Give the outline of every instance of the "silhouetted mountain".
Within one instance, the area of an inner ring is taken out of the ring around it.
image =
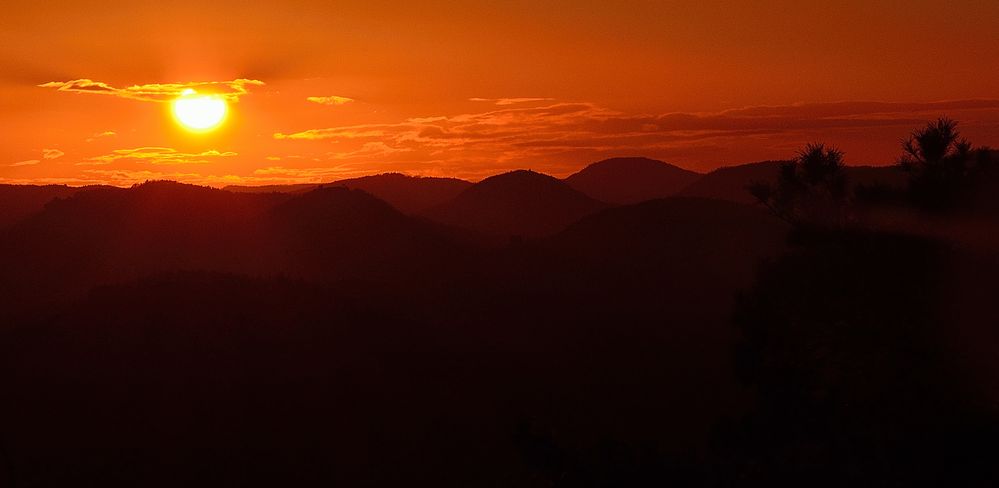
[[[466,181],[454,178],[420,177],[409,176],[397,173],[386,173],[377,175],[334,181],[332,185],[362,190],[387,202],[404,213],[412,214],[421,212],[451,200],[473,184]]]
[[[223,190],[238,193],[303,193],[315,189],[323,184],[318,183],[307,183],[303,184],[267,185],[254,186],[238,185],[229,185],[222,188]]]
[[[747,204],[755,204],[756,200],[746,188],[753,182],[775,182],[778,178],[780,167],[785,161],[765,161],[719,168],[701,177],[685,188],[678,192],[678,196],[709,198]],[[908,177],[894,166],[845,166],[845,170],[848,184],[852,189],[862,185],[868,186],[879,185],[894,188],[903,188]]]
[[[48,300],[60,297],[60,293],[80,293],[95,285],[118,282],[163,272],[202,270],[257,275],[287,274],[327,279],[392,274],[402,276],[418,264],[438,263],[433,257],[455,252],[450,243],[453,232],[421,219],[406,216],[386,203],[362,191],[336,187],[322,188],[298,195],[273,193],[238,193],[170,182],[151,182],[127,189],[103,188],[78,193],[72,197],[51,202],[43,211],[17,224],[0,243],[0,262],[5,268],[0,285],[20,295]]]
[[[645,158],[634,157],[632,158],[613,158],[594,163],[565,179],[571,187],[599,201],[617,204],[628,204],[671,196],[692,183],[701,175],[661,161]]]
[[[418,268],[443,264],[449,259],[457,259],[457,234],[442,226],[403,214],[387,203],[363,191],[337,186],[324,186],[297,196],[276,206],[270,216],[272,232],[280,239],[278,244],[291,273],[297,276],[325,277],[364,276],[392,276],[397,278]]]
[[[581,217],[600,209],[606,205],[571,188],[565,183],[553,177],[531,171],[519,170],[488,178],[470,187],[451,201],[426,211],[425,215],[440,222],[489,234],[504,236],[526,236],[533,237],[553,234]]]
[[[1,382],[22,401],[0,405],[0,414],[20,419],[3,440],[18,448],[17,468],[41,479],[66,481],[74,473],[97,470],[79,450],[53,451],[52,445],[111,447],[146,443],[158,447],[120,469],[124,480],[149,474],[148,457],[172,459],[180,449],[194,444],[219,449],[218,462],[199,465],[211,474],[226,470],[224,462],[251,464],[235,479],[338,479],[381,486],[417,479],[445,486],[469,486],[498,476],[524,486],[537,475],[521,466],[520,455],[533,456],[539,441],[516,430],[524,418],[561,437],[554,439],[565,469],[577,480],[607,460],[590,439],[620,439],[628,445],[668,445],[669,456],[706,437],[719,418],[738,415],[748,402],[738,390],[729,355],[736,339],[726,321],[736,279],[716,274],[710,261],[747,263],[760,241],[742,230],[740,219],[760,216],[755,210],[721,202],[657,201],[597,213],[553,238],[484,253],[452,274],[443,263],[462,259],[437,226],[405,216],[362,191],[326,186],[300,195],[243,195],[187,185],[155,183],[67,199],[18,229],[34,236],[56,236],[43,260],[81,245],[91,250],[59,264],[66,271],[88,263],[91,269],[111,268],[136,273],[164,258],[157,239],[166,239],[173,266],[230,270],[211,263],[225,247],[207,242],[222,233],[241,233],[230,250],[266,261],[247,270],[279,269],[290,278],[173,272],[97,287],[69,307],[34,307],[39,321],[0,321]],[[279,455],[272,446],[300,446],[322,441],[304,457]],[[148,249],[127,251],[121,237],[139,216],[148,220],[127,243]],[[651,461],[657,477],[673,477],[670,462]],[[188,460],[169,478],[184,481],[194,474]],[[195,229],[185,229],[182,214],[202,212]],[[334,276],[384,279],[379,282],[326,280]],[[47,269],[44,280],[61,282],[60,269]],[[210,256],[179,259],[207,245]],[[36,459],[69,471],[36,469]],[[702,218],[715,227],[700,231],[690,226]],[[553,460],[531,458],[532,471]],[[23,269],[37,270],[37,257],[31,257]],[[651,242],[633,242],[647,233]]]
[[[721,199],[674,197],[609,208],[549,176],[519,171],[489,178],[436,208],[454,224],[506,236],[517,233],[536,237],[499,246],[477,246],[467,231],[407,215],[365,191],[332,184],[290,193],[239,193],[167,182],[83,191],[53,200],[0,234],[0,384],[13,402],[0,402],[0,485],[73,486],[81,479],[110,480],[100,486],[262,485],[267,486],[821,486],[920,486],[987,486],[976,481],[994,479],[999,422],[996,412],[998,375],[995,242],[981,213],[924,215],[901,199],[846,203],[869,208],[857,229],[786,225],[761,208]],[[852,168],[856,185],[898,176],[887,168]],[[982,170],[973,187],[988,198],[994,173]],[[765,180],[766,164],[737,169]]]
[[[387,202],[402,212],[410,214],[418,213],[451,200],[472,185],[469,182],[454,178],[443,178],[410,176],[398,173],[386,173],[377,175],[339,180],[324,184],[276,185],[255,187],[251,186],[226,186],[225,190],[236,192],[262,192],[303,193],[321,186],[337,186],[362,190]]]
[[[599,211],[553,237],[483,253],[453,274],[436,262],[460,258],[430,225],[403,215],[363,192],[327,186],[298,196],[267,195],[256,215],[272,223],[278,254],[262,254],[294,277],[245,277],[214,273],[172,273],[96,288],[69,308],[40,309],[44,323],[24,322],[1,331],[0,356],[9,368],[0,368],[0,382],[23,401],[0,404],[0,415],[20,418],[4,440],[17,447],[37,442],[37,450],[19,450],[18,467],[43,479],[64,480],[76,471],[37,470],[30,459],[89,472],[94,465],[78,459],[79,450],[55,451],[45,448],[58,443],[102,447],[148,443],[158,447],[147,456],[172,458],[177,450],[195,444],[218,449],[220,462],[251,464],[235,479],[337,479],[383,486],[414,479],[440,486],[468,486],[499,477],[527,486],[553,467],[577,485],[593,476],[614,480],[601,444],[608,439],[627,447],[617,462],[661,480],[684,475],[684,450],[706,438],[721,418],[738,417],[750,403],[739,387],[730,355],[737,338],[727,320],[735,292],[755,258],[778,252],[783,228],[755,209],[717,201],[670,199]],[[405,268],[405,261],[426,263],[409,283],[397,273],[382,281],[316,282],[364,267],[364,277],[384,278],[372,270]],[[317,443],[304,457],[272,453],[273,446],[303,446]],[[147,475],[149,466],[136,461],[122,468],[122,477]],[[178,195],[228,192],[185,187],[165,189]],[[656,446],[655,458],[631,450],[641,445]],[[171,479],[184,481],[194,470],[170,472]],[[211,473],[226,470],[211,462],[202,468]],[[237,194],[213,203],[227,206]]]
[[[752,207],[718,200],[674,197],[607,209],[581,219],[553,238],[556,248],[567,255],[580,257],[605,263],[609,267],[629,273],[665,273],[688,288],[703,284],[723,287],[730,290],[746,285],[753,275],[756,265],[761,259],[779,254],[784,247],[787,226],[768,213]]]
[[[82,190],[98,188],[94,186],[84,187],[71,187],[64,185],[12,185],[0,184],[0,230],[8,227],[28,216],[41,211],[45,204],[56,198],[66,198]]]
[[[17,224],[0,244],[4,252],[0,258],[8,271],[2,276],[13,284],[16,292],[32,297],[50,299],[58,295],[55,291],[81,292],[96,284],[131,279],[145,274],[188,269],[202,269],[238,272],[258,272],[270,266],[268,256],[260,250],[268,241],[264,217],[266,210],[279,200],[290,197],[276,194],[251,194],[241,195],[214,189],[170,182],[150,182],[127,189],[108,187],[79,192],[71,197],[50,202],[43,211]]]
[[[706,198],[749,204],[755,203],[756,199],[748,192],[747,187],[752,182],[771,182],[776,181],[782,161],[765,161],[755,163],[719,168],[706,174],[685,188],[678,192],[678,196]]]

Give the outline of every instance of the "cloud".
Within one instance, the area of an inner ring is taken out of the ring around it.
[[[181,95],[184,90],[191,89],[201,92],[216,93],[231,102],[236,102],[242,96],[248,94],[250,86],[261,86],[265,83],[259,80],[239,79],[228,81],[218,81],[175,83],[162,83],[135,85],[123,88],[117,88],[103,82],[94,81],[89,79],[77,79],[68,81],[55,81],[37,85],[46,88],[54,88],[59,91],[68,92],[108,95],[133,100],[153,102],[163,102],[171,100]]]
[[[398,153],[413,151],[413,148],[398,147],[394,147],[380,141],[365,142],[359,149],[351,151],[328,152],[327,155],[330,159],[342,160],[343,159],[350,159],[360,157],[384,157]]]
[[[280,166],[271,166],[254,170],[253,175],[257,177],[265,177],[271,180],[303,182],[316,182],[345,174],[344,168],[334,167],[291,168]]]
[[[314,140],[331,139],[347,139],[377,137],[385,136],[385,132],[381,130],[376,126],[364,125],[366,126],[350,126],[332,129],[313,129],[291,134],[276,133],[272,136],[277,140],[286,139]],[[395,127],[394,125],[384,125],[383,127],[390,128]]]
[[[890,102],[868,101],[846,101],[825,103],[795,104],[780,106],[754,106],[724,111],[720,114],[735,117],[803,117],[816,118],[872,116],[883,115],[889,118],[896,118],[901,114],[908,114],[932,111],[978,110],[999,108],[999,100],[983,99],[972,99],[968,100],[957,100],[926,102]]]
[[[323,105],[343,105],[355,101],[354,99],[346,97],[338,96],[324,96],[320,97],[307,97],[306,99],[307,101]]]
[[[118,135],[115,131],[108,130],[103,132],[93,134],[92,136],[86,139],[86,142],[92,142],[98,138],[111,137]]]
[[[238,156],[237,152],[222,152],[215,150],[210,150],[199,153],[183,153],[172,148],[160,147],[139,147],[141,148],[123,149],[115,150],[108,154],[92,157],[75,164],[82,166],[89,166],[106,165],[120,161],[140,162],[159,165],[194,164],[200,164],[209,163],[212,158],[231,157]]]
[[[35,159],[31,160],[27,160],[13,163],[8,166],[14,167],[27,166],[31,165],[35,165],[41,162],[40,160]]]
[[[53,160],[62,157],[65,153],[57,149],[42,149],[42,154],[41,159],[34,159],[17,162],[7,165],[13,167],[36,165],[40,163],[44,160]]]
[[[504,106],[523,103],[527,103],[547,101],[553,101],[555,98],[479,98],[469,98],[468,101],[479,102],[489,102],[499,106]]]
[[[64,155],[65,153],[57,149],[42,149],[42,158],[46,160],[53,160],[58,158]]]
[[[715,112],[625,113],[587,102],[517,105],[507,104],[488,111],[449,115],[431,115],[406,119],[399,122],[315,128],[292,133],[274,133],[274,139],[338,145],[328,155],[329,159],[386,171],[393,170],[424,172],[430,166],[447,174],[472,178],[526,165],[561,175],[577,170],[582,164],[607,157],[639,154],[667,160],[695,169],[709,170],[719,165],[789,157],[797,147],[809,142],[825,142],[843,147],[853,164],[888,164],[899,154],[898,140],[926,120],[945,115],[964,121],[962,126],[970,131],[999,127],[999,100],[982,99],[913,103],[853,101],[844,102],[745,107]],[[983,144],[995,141],[979,140]]]
[[[218,151],[184,152],[164,147],[144,147],[118,150],[81,160],[64,182],[75,184],[130,184],[151,179],[172,179],[206,185],[304,183],[383,172],[398,172],[475,179],[516,168],[531,168],[558,176],[566,176],[588,163],[609,157],[639,155],[665,160],[688,168],[706,171],[722,165],[791,157],[806,142],[826,142],[845,150],[849,164],[890,164],[900,154],[899,140],[924,122],[944,115],[960,120],[963,133],[975,144],[999,145],[999,100],[982,99],[911,103],[858,101],[742,107],[712,112],[681,112],[647,113],[621,111],[590,102],[547,102],[500,105],[484,104],[465,113],[429,114],[379,123],[318,127],[290,133],[274,132],[272,146],[254,158],[263,168],[247,163],[240,174],[209,175],[210,170],[231,165],[191,165],[239,158],[235,152]],[[46,162],[41,156],[14,165],[26,166]]]

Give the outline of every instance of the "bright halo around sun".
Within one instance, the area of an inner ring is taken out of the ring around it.
[[[172,102],[172,112],[177,121],[183,126],[191,131],[202,132],[213,130],[223,122],[227,113],[227,104],[223,97],[216,95],[201,95],[192,89],[185,89],[179,97]]]

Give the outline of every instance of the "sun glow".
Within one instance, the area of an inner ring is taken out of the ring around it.
[[[175,118],[180,124],[191,131],[200,132],[209,131],[219,126],[224,120],[227,113],[227,104],[223,97],[216,95],[199,95],[194,89],[185,89],[179,97],[172,102],[172,111]]]

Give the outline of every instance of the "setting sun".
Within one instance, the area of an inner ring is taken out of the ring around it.
[[[0,444],[0,486],[367,486],[651,487],[810,486],[983,487],[999,477],[999,102],[999,0],[726,1],[722,0],[175,0],[0,0],[0,399]]]
[[[206,131],[214,129],[222,123],[227,113],[227,102],[219,95],[199,95],[194,89],[185,89],[179,97],[172,102],[173,115],[180,124],[191,131]]]

